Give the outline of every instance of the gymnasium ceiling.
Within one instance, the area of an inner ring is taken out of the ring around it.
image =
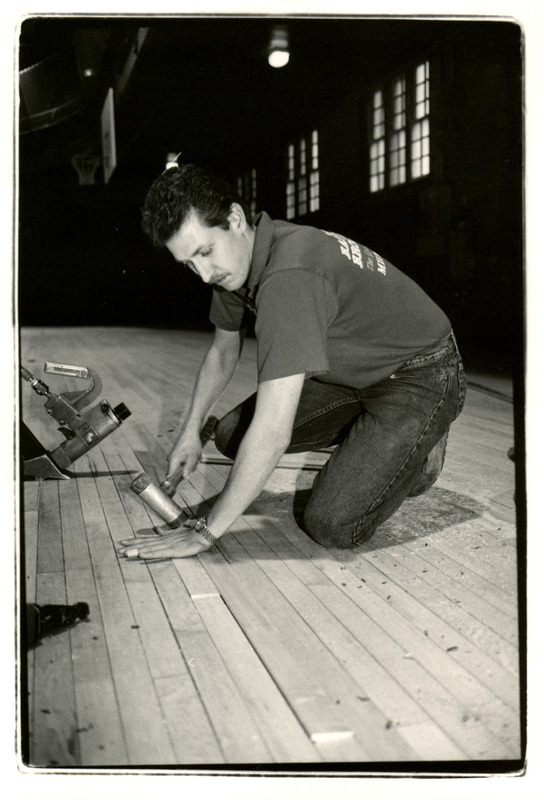
[[[117,155],[119,167],[136,160],[156,171],[168,151],[182,150],[184,159],[208,164],[253,152],[264,137],[273,135],[276,128],[296,127],[318,111],[326,114],[327,103],[350,81],[367,75],[368,83],[397,61],[402,62],[452,32],[452,23],[401,19],[294,18],[278,20],[268,17],[133,17],[32,17],[23,22],[19,39],[20,97],[20,170],[26,174],[66,168],[75,152],[100,152],[100,114],[109,85],[118,87],[116,109]],[[291,57],[288,65],[280,70],[271,69],[266,58],[270,31],[279,22],[289,28]]]

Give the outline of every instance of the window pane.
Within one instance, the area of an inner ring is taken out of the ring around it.
[[[286,215],[287,219],[292,219],[295,215],[295,188],[294,183],[291,182],[287,184],[286,195]]]
[[[429,61],[417,66],[415,73],[415,88],[414,119],[419,120],[412,125],[411,146],[411,177],[416,179],[430,173],[430,122],[429,118],[430,102],[430,83],[429,79],[430,71]]]
[[[378,140],[385,134],[385,126],[384,122],[385,118],[385,111],[383,103],[383,99],[381,90],[374,92],[373,105],[373,129],[372,138]]]
[[[409,80],[412,84],[408,93],[407,89],[406,76],[401,73],[373,92],[368,110],[369,118],[369,187],[371,192],[381,191],[386,185],[392,187],[405,183],[409,179],[417,179],[430,173],[430,62],[426,61],[411,67]]]
[[[393,90],[393,128],[396,130],[400,130],[405,126],[406,122],[405,107],[406,109],[406,95],[405,80],[403,76],[394,81]]]

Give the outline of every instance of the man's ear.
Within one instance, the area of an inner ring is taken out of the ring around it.
[[[231,204],[228,220],[232,228],[237,229],[243,230],[246,225],[246,219],[245,214],[240,204],[235,202]]]

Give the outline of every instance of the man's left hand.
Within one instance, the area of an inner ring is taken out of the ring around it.
[[[131,560],[149,560],[190,557],[207,550],[210,546],[193,528],[197,520],[191,520],[183,526],[163,533],[164,527],[159,534],[143,535],[130,539],[121,541],[118,551],[120,555]]]

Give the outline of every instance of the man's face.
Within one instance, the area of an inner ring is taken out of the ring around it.
[[[208,227],[203,225],[197,213],[193,211],[180,228],[165,245],[177,261],[187,266],[207,284],[216,284],[230,291],[240,289],[246,281],[251,263],[253,244],[253,230],[247,223],[245,216],[240,206],[233,204],[229,217],[230,225],[228,231],[218,227]]]

